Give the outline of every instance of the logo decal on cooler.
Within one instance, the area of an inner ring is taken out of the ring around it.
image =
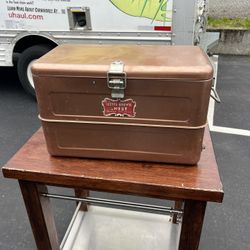
[[[122,100],[118,99],[117,100],[108,98],[106,98],[102,101],[103,111],[103,115],[106,116],[118,116],[125,117],[123,116],[131,117],[135,117],[136,113],[135,110],[136,106],[136,102],[131,99]]]

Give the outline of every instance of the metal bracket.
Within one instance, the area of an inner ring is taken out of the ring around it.
[[[123,69],[124,69],[124,65],[123,62],[119,61],[115,61],[111,63],[110,68],[107,74],[107,83],[108,87],[112,90],[111,95],[112,98],[116,98],[121,99],[119,98],[124,98],[124,90],[126,87],[126,74]]]

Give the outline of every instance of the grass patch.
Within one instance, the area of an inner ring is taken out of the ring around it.
[[[210,27],[219,28],[237,28],[250,29],[250,19],[246,18],[237,18],[233,19],[225,18],[216,18],[208,17],[208,24]]]

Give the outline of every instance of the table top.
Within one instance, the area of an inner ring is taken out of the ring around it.
[[[159,198],[178,200],[186,200],[184,199],[219,202],[222,202],[223,196],[223,189],[218,170],[211,139],[208,128],[205,128],[204,141],[205,149],[202,151],[201,158],[198,164],[194,166],[140,162],[109,160],[103,160],[65,157],[53,157],[48,154],[42,129],[39,129],[28,141],[10,160],[3,168],[2,170],[5,177],[59,186],[78,188],[100,191],[138,195]]]

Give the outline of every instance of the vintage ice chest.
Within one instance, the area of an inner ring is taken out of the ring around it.
[[[198,162],[202,148],[203,134],[206,120],[210,93],[213,75],[213,69],[206,54],[198,47],[193,46],[111,45],[60,45],[35,62],[32,68],[41,119],[49,153],[56,156],[67,156],[132,160],[175,163],[194,164]]]

